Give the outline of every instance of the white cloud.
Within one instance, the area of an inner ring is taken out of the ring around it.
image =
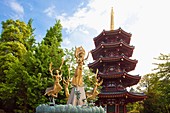
[[[71,48],[77,46],[77,47],[82,45],[87,51],[89,51],[93,48],[94,48],[93,42],[92,41],[93,39],[92,34],[89,33],[89,31],[93,31],[93,29],[89,28],[86,27],[86,28],[82,26],[79,26],[78,28],[71,32],[70,32],[68,37],[66,38],[65,36],[62,44],[62,46],[65,48]]]
[[[54,14],[55,16],[55,6],[54,5],[49,7],[43,11],[47,16],[52,17],[53,17]]]
[[[72,47],[79,45],[84,46],[87,51],[94,48],[93,38],[99,34],[104,29],[109,30],[110,20],[110,11],[112,6],[114,8],[115,24],[115,29],[121,27],[126,31],[132,33],[131,41],[131,45],[135,46],[133,57],[139,61],[133,74],[145,74],[149,73],[154,66],[151,64],[156,61],[152,59],[157,56],[161,53],[170,53],[169,43],[170,37],[169,31],[170,21],[170,16],[169,12],[170,8],[168,4],[170,2],[167,0],[162,1],[148,0],[113,0],[90,0],[89,4],[85,7],[80,8],[71,16],[66,15],[57,16],[58,19],[60,19],[63,26],[63,28],[67,29],[69,36],[67,39],[70,42],[68,48],[71,43]]]
[[[129,6],[127,5],[129,2],[125,0],[122,1],[124,2],[119,3],[119,1],[117,2],[113,2],[113,0],[105,0],[107,1],[99,0],[91,0],[87,6],[87,7],[77,9],[77,10],[73,15],[68,17],[67,15],[63,16],[58,16],[57,18],[61,20],[63,27],[68,29],[68,31],[72,31],[78,27],[80,25],[88,26],[88,27],[96,29],[98,32],[99,33],[104,29],[108,30],[110,26],[109,27],[110,17],[110,11],[112,6],[116,6],[114,7],[115,11],[115,19],[116,25],[115,25],[118,29],[117,25],[124,25],[125,23],[125,21],[128,25],[127,16],[130,20],[133,16],[137,16],[135,15],[137,11],[133,9],[140,9],[134,4]],[[119,8],[118,5],[123,5],[123,9]],[[132,1],[136,2],[135,0]],[[138,17],[134,17],[136,18]]]
[[[23,6],[16,1],[14,0],[10,1],[8,1],[8,4],[11,9],[16,13],[14,14],[13,12],[12,17],[18,19],[19,18],[23,18],[24,12],[24,10]]]
[[[65,37],[63,40],[62,46],[66,47],[67,46],[71,43],[69,39]]]
[[[23,6],[22,6],[18,3],[16,1],[12,1],[11,3],[10,1],[10,6],[15,12],[23,14],[24,13],[24,9]]]

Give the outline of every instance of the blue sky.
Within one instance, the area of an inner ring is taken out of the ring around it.
[[[88,1],[84,0],[1,0],[0,3],[1,7],[0,8],[1,13],[0,14],[0,20],[3,21],[4,21],[11,18],[14,19],[19,19],[26,22],[31,18],[33,18],[33,27],[37,28],[36,29],[35,32],[37,39],[37,41],[41,41],[41,40],[45,34],[47,29],[49,29],[49,27],[54,25],[56,19],[59,20],[54,16],[59,15],[61,15],[65,13],[67,13],[68,16],[73,14],[76,10],[76,9],[81,7],[86,4],[87,4]],[[64,30],[63,31],[64,33]]]
[[[143,75],[151,72],[154,67],[151,63],[157,62],[152,58],[159,56],[160,53],[169,54],[170,52],[169,41],[170,43],[170,35],[169,31],[170,23],[170,9],[168,0],[0,0],[0,21],[4,21],[11,18],[14,19],[18,19],[22,20],[26,22],[31,18],[33,19],[33,27],[36,28],[35,33],[37,41],[41,41],[45,34],[47,29],[54,25],[56,20],[60,19],[63,27],[63,39],[62,48],[69,48],[82,45],[87,51],[89,51],[94,48],[93,38],[103,31],[102,29],[109,30],[110,26],[110,16],[111,6],[114,10],[115,29],[121,28],[126,31],[132,33],[131,41],[131,45],[135,46],[135,48],[132,59],[137,59],[138,61],[136,68],[132,73],[137,74]]]

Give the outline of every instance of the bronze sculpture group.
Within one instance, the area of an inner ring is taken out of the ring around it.
[[[56,73],[55,75],[53,74],[52,63],[50,63],[49,68],[50,73],[52,77],[55,81],[53,86],[46,89],[45,94],[43,95],[47,95],[50,96],[54,98],[56,98],[58,97],[58,93],[63,89],[61,85],[60,84],[61,81],[63,81],[63,85],[65,86],[64,88],[67,101],[70,95],[69,90],[68,86],[69,87],[71,81],[71,85],[76,88],[77,87],[82,87],[84,86],[82,73],[83,69],[84,61],[87,60],[90,52],[88,52],[88,54],[86,58],[85,57],[85,51],[82,46],[77,48],[76,47],[75,53],[75,55],[74,53],[76,59],[77,65],[75,72],[75,73],[72,79],[70,79],[70,70],[68,70],[69,74],[68,72],[68,77],[67,79],[63,78],[62,80],[62,74],[61,69],[64,62],[64,59],[62,59],[62,62],[59,69],[55,71],[57,72]],[[98,88],[103,82],[103,80],[99,80],[101,79],[97,77],[98,71],[97,69],[95,76],[95,80],[93,82],[89,77],[89,79],[94,85],[94,87],[92,91],[90,92],[86,92],[86,96],[88,100],[93,100],[97,97],[98,93],[99,95]],[[80,93],[81,95],[81,92]]]

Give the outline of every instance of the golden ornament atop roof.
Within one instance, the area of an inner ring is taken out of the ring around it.
[[[112,6],[111,13],[111,21],[110,26],[110,30],[114,30],[114,15],[113,8]]]

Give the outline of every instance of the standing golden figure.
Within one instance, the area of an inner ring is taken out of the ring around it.
[[[62,63],[59,69],[60,70],[56,70],[56,75],[53,74],[52,63],[53,62],[50,63],[49,70],[52,77],[55,81],[53,86],[46,89],[44,96],[45,95],[52,96],[53,98],[57,98],[58,97],[58,93],[63,89],[61,85],[60,86],[60,82],[62,79],[62,72],[60,75],[61,68],[64,62],[64,59],[62,59]]]
[[[69,86],[71,81],[70,80],[70,69],[68,67],[68,77],[66,81],[63,77],[63,85],[66,87],[64,87],[66,98],[67,101],[70,95],[69,90]]]
[[[82,73],[83,69],[84,61],[87,60],[90,52],[88,52],[88,54],[86,58],[84,58],[85,56],[85,51],[82,46],[77,48],[76,47],[75,54],[76,61],[78,65],[76,68],[75,74],[72,80],[72,85],[75,86],[83,86],[83,80]]]
[[[96,74],[95,74],[95,80],[93,81],[88,77],[89,81],[92,82],[94,84],[94,87],[93,89],[92,92],[86,92],[86,95],[87,95],[87,99],[90,99],[90,100],[95,100],[97,96],[99,94],[98,88],[103,83],[103,79],[100,81],[100,78],[97,78],[97,74],[98,74],[98,69],[96,70]],[[100,81],[100,82],[99,82]]]

